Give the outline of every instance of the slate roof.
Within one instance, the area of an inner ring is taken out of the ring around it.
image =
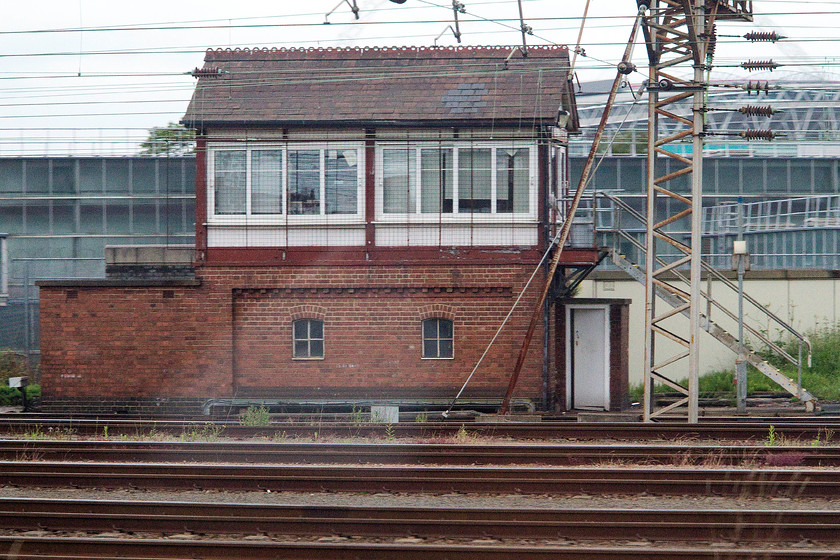
[[[365,124],[429,125],[440,124],[544,124],[553,122],[561,106],[576,116],[571,85],[568,80],[569,54],[565,46],[529,46],[527,58],[517,51],[505,62],[515,47],[493,47],[313,48],[309,49],[224,49],[207,51],[204,68],[197,72],[198,82],[183,122],[197,128],[222,125]]]

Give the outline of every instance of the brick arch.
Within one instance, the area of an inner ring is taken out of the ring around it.
[[[293,321],[301,319],[317,319],[322,321],[325,320],[326,312],[326,308],[318,305],[310,304],[306,304],[302,305],[298,305],[290,308],[289,313],[290,317]]]
[[[429,304],[431,305],[422,306],[419,310],[419,318],[422,320],[434,318],[442,318],[454,321],[456,317],[456,312],[454,307],[446,304]]]

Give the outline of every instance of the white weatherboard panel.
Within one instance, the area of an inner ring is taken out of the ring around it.
[[[257,228],[233,227],[215,228],[211,226],[208,230],[208,247],[264,247],[301,246],[328,247],[365,246],[365,231],[363,226],[338,228],[328,227],[296,228]]]

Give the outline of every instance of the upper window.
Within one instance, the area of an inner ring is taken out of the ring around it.
[[[341,215],[361,215],[363,197],[362,190],[361,147],[353,145],[326,145],[284,146],[257,145],[248,147],[221,147],[211,150],[209,173],[212,201],[211,209],[213,217],[246,216],[314,215],[318,216]]]
[[[296,359],[322,359],[324,356],[324,325],[323,321],[314,319],[302,319],[293,321],[293,357]]]
[[[381,148],[382,206],[383,214],[529,214],[533,212],[536,198],[535,153],[531,146],[507,143],[504,147],[496,145],[470,144],[447,146],[416,145],[412,146],[387,145]]]
[[[423,358],[453,358],[454,348],[454,336],[453,323],[451,320],[440,318],[427,319],[422,322],[423,340]]]

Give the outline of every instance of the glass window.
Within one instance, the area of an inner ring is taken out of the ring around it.
[[[130,182],[129,160],[115,159],[109,159],[105,161],[105,188],[107,193],[122,194],[129,194]]]
[[[357,210],[358,162],[356,150],[325,150],[325,214],[355,214]]]
[[[453,199],[454,195],[453,182],[454,175],[453,170],[454,161],[452,148],[443,149],[421,149],[421,213],[450,213],[454,212]]]
[[[458,166],[459,171],[458,182],[459,213],[491,213],[491,206],[492,172],[490,148],[474,148],[472,149],[462,149],[458,150],[459,161]]]
[[[101,159],[79,159],[79,191],[83,193],[99,193],[103,192],[103,172],[105,161]]]
[[[22,192],[22,180],[23,174],[21,170],[23,163],[22,161],[0,159],[0,192],[5,193],[18,193]]]
[[[53,201],[52,208],[53,217],[52,222],[52,233],[59,234],[76,233],[76,228],[75,209],[73,203],[59,200]]]
[[[383,149],[383,207],[385,213],[416,213],[416,150],[403,148],[405,149]]]
[[[221,150],[215,152],[214,157],[215,214],[244,214],[246,199],[246,152],[242,150]]]
[[[152,193],[156,192],[157,186],[158,173],[156,168],[157,158],[151,158],[147,159],[136,159],[132,161],[132,193]],[[161,188],[161,192],[166,192],[165,188]],[[161,162],[165,165],[165,159]]]
[[[323,321],[314,319],[301,319],[293,322],[293,357],[296,359],[322,359],[324,356],[324,328]]]
[[[282,173],[283,159],[281,150],[254,150],[251,154],[252,160],[251,175],[251,202],[253,214],[282,214]]]
[[[103,205],[101,201],[84,201],[80,204],[79,211],[79,232],[87,234],[100,234],[104,233],[104,216]],[[99,249],[102,247],[101,242],[99,242]]]
[[[53,193],[62,194],[71,194],[76,192],[76,182],[75,167],[74,163],[63,160],[53,160],[52,173],[52,189]]]
[[[132,217],[133,233],[138,233],[149,234],[156,233],[160,231],[157,220],[157,209],[156,204],[143,203],[135,201],[132,207]]]
[[[529,209],[529,148],[520,148],[518,149],[498,149],[496,157],[497,179],[497,213],[527,213]]]
[[[263,216],[298,215],[355,215],[360,213],[359,191],[359,164],[361,160],[361,149],[354,147],[344,149],[314,148],[302,147],[295,149],[256,146],[240,149],[213,149],[214,159],[212,181],[215,194],[214,215],[259,215]]]
[[[453,323],[451,320],[439,318],[426,319],[422,322],[423,340],[423,358],[453,358],[454,350],[454,334]]]
[[[320,150],[296,150],[289,152],[288,157],[289,177],[288,184],[289,214],[320,214]]]
[[[24,162],[26,171],[25,175],[26,183],[26,192],[31,193],[47,193],[49,186],[49,169],[47,160],[28,160]]]
[[[425,214],[526,213],[531,212],[531,153],[528,147],[499,148],[487,146],[466,145],[451,147],[387,147],[382,150],[382,211],[387,214],[420,212]],[[417,157],[420,163],[417,169]]]

